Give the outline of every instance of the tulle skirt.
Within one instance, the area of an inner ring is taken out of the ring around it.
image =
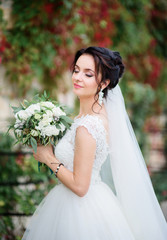
[[[111,189],[103,182],[101,182],[90,185],[88,192],[84,197],[80,197],[75,194],[69,189],[61,183],[55,186],[43,200],[35,212],[27,229],[24,234],[22,240],[135,240],[118,201]]]

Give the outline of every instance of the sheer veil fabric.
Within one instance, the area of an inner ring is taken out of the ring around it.
[[[109,182],[113,181],[116,195],[120,203],[128,223],[131,228],[136,240],[167,240],[167,224],[157,199],[152,185],[142,153],[139,146],[126,110],[123,96],[118,83],[117,86],[108,92],[108,95],[104,103],[108,115],[109,127],[109,141],[110,160],[101,171],[102,180],[105,175],[110,176],[110,181],[108,180],[108,187],[113,188],[113,184],[109,184]]]

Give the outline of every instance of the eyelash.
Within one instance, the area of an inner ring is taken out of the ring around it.
[[[87,77],[93,77],[93,75],[85,74]],[[74,73],[79,73],[79,71],[75,70],[74,69]]]

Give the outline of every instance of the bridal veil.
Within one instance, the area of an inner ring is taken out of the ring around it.
[[[108,185],[112,188],[112,180],[115,187],[115,192],[128,223],[133,233],[136,240],[167,240],[167,224],[157,199],[150,179],[144,159],[136,138],[126,110],[123,96],[118,83],[117,86],[109,91],[106,99],[104,100],[104,104],[107,111],[109,124],[109,137],[110,141],[109,145],[110,151],[110,160],[101,171],[102,178],[108,174],[110,177],[110,181],[108,181]]]

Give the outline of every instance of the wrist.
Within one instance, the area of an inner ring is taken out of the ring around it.
[[[50,157],[47,159],[47,163],[46,164],[50,167],[57,167],[60,162],[54,157],[50,156],[52,157]]]

